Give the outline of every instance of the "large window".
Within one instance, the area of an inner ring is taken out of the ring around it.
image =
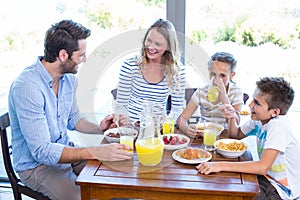
[[[258,78],[266,75],[283,76],[291,81],[297,92],[299,87],[300,66],[296,61],[299,54],[300,6],[298,0],[290,1],[281,0],[277,1],[267,0],[262,2],[258,1],[212,0],[185,0],[186,7],[184,24],[179,20],[183,17],[182,6],[177,4],[185,1],[175,0],[167,0],[172,7],[171,15],[180,21],[180,26],[184,27],[186,42],[185,55],[188,74],[187,87],[199,87],[206,83],[201,75],[205,74],[207,61],[210,55],[217,51],[227,51],[235,55],[238,61],[237,72],[234,81],[241,86],[243,90],[251,95],[255,86],[255,82]],[[166,11],[167,1],[161,0],[154,1],[146,0],[112,0],[108,1],[102,0],[78,0],[70,1],[62,0],[42,2],[37,0],[22,1],[18,0],[11,0],[4,3],[0,10],[1,33],[0,38],[0,58],[1,62],[0,69],[0,112],[7,111],[7,93],[11,83],[21,71],[25,67],[32,63],[38,55],[43,55],[43,40],[44,34],[49,25],[61,19],[70,18],[89,26],[92,30],[92,35],[88,43],[88,55],[106,42],[112,42],[112,46],[125,49],[129,46],[128,52],[122,52],[114,57],[105,67],[99,63],[95,63],[96,68],[102,68],[101,75],[94,88],[89,88],[82,94],[89,98],[95,98],[95,111],[108,107],[104,106],[111,100],[110,90],[116,86],[120,64],[123,59],[136,52],[131,47],[128,41],[124,40],[116,44],[114,38],[133,30],[141,30],[141,35],[135,38],[136,47],[142,38],[142,30],[146,28],[158,18],[166,18]],[[294,107],[299,108],[300,99],[296,99]],[[103,51],[100,56],[105,56],[107,52]]]
[[[208,55],[212,55],[215,51],[226,51],[231,53],[237,58],[238,62],[234,81],[247,93],[251,96],[255,87],[255,82],[259,77],[268,76],[282,76],[289,80],[296,91],[296,98],[292,109],[300,111],[300,101],[298,93],[300,92],[300,64],[296,61],[299,55],[300,49],[300,6],[299,1],[287,1],[283,0],[275,1],[270,0],[262,1],[244,1],[226,0],[222,1],[214,0],[186,0],[186,22],[185,24],[186,36],[197,43]]]

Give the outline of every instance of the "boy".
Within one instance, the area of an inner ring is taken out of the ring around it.
[[[282,78],[272,77],[266,77],[256,82],[257,86],[253,96],[253,100],[249,105],[251,112],[251,119],[239,128],[234,119],[235,113],[231,105],[227,104],[223,107],[229,120],[229,136],[235,138],[241,139],[250,135],[256,135],[258,155],[260,159],[258,161],[242,162],[235,163],[231,162],[218,162],[202,163],[196,167],[199,172],[203,174],[208,174],[213,172],[228,171],[234,171],[238,172],[258,174],[258,179],[260,187],[260,194],[254,199],[292,199],[299,198],[300,194],[300,185],[299,181],[300,175],[300,159],[299,155],[300,149],[300,140],[295,131],[292,130],[291,125],[286,115],[288,110],[292,104],[294,99],[294,92],[289,83]]]

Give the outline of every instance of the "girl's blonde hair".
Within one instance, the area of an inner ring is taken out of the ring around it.
[[[167,80],[168,84],[170,90],[174,89],[174,87],[178,85],[180,79],[179,75],[180,71],[180,64],[179,60],[181,56],[181,54],[178,43],[177,34],[175,29],[173,25],[170,21],[161,19],[158,19],[147,31],[143,39],[142,43],[141,54],[139,58],[137,58],[137,64],[141,67],[141,71],[144,71],[146,68],[146,64],[148,63],[147,52],[146,54],[147,49],[145,46],[145,42],[150,31],[150,30],[155,29],[164,36],[168,43],[168,47],[164,54],[163,54],[161,62],[162,66],[165,66],[163,70],[165,76]]]

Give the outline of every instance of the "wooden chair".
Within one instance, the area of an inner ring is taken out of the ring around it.
[[[10,155],[11,157],[11,146],[8,145],[7,133],[6,129],[10,126],[10,121],[8,113],[6,113],[0,117],[0,133],[2,150],[3,158],[6,172],[9,180],[11,184],[15,200],[21,200],[22,198],[22,194],[26,195],[32,198],[40,200],[49,200],[49,198],[45,196],[41,193],[35,191],[24,185],[21,181],[16,175],[13,169],[11,160]]]
[[[188,104],[191,98],[191,97],[196,90],[198,88],[186,88],[185,91],[185,96],[186,104]],[[117,98],[117,88],[115,88],[111,90],[111,93],[115,101]],[[169,96],[168,99],[167,106],[166,110],[171,110],[171,96]]]
[[[117,98],[117,88],[116,88],[112,90],[111,89],[111,93],[115,101]]]

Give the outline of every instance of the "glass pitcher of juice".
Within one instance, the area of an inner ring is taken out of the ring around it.
[[[142,113],[140,120],[140,132],[135,144],[136,150],[138,157],[139,162],[143,165],[146,166],[153,166],[158,165],[161,161],[163,154],[164,149],[164,145],[161,135],[160,137],[161,120],[157,115],[152,112],[152,109],[151,112],[146,113]]]

